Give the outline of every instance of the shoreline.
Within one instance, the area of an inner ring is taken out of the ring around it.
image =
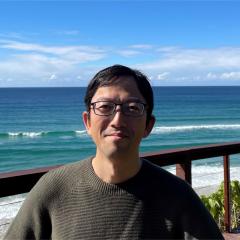
[[[217,184],[213,185],[205,186],[201,187],[197,187],[193,188],[194,190],[199,196],[204,195],[208,196],[214,192],[219,188],[220,184]]]

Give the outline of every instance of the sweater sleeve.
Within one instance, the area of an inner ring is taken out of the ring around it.
[[[181,221],[182,223],[182,227],[184,230],[184,239],[224,239],[216,223],[209,212],[205,207],[201,200],[195,192],[189,187],[189,191],[186,195],[185,202],[182,213]]]
[[[54,234],[53,232],[56,222],[56,213],[60,206],[64,205],[65,199],[71,198],[70,196],[73,188],[76,184],[80,184],[81,180],[80,180],[82,165],[89,163],[86,161],[82,161],[80,162],[72,163],[50,171],[43,176],[32,189],[28,194],[24,202],[17,215],[11,224],[4,238],[9,240],[18,239],[51,239]]]
[[[51,222],[48,203],[50,202],[49,195],[47,192],[48,187],[45,181],[46,177],[44,175],[35,186],[28,194],[24,202],[17,215],[11,224],[4,238],[5,239],[12,239],[10,240],[17,239],[51,239]]]

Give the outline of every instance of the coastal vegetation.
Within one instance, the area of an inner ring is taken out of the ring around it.
[[[218,224],[219,228],[223,231],[225,230],[224,227],[224,185],[223,181],[217,190],[217,191],[213,193],[208,196],[204,195],[201,196],[201,199],[206,207],[210,212],[215,220]],[[230,182],[231,199],[231,217],[232,215],[231,228],[234,230],[239,230],[240,228],[240,182],[236,180],[234,180]]]

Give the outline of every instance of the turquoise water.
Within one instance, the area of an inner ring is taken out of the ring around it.
[[[61,164],[79,160],[94,154],[95,148],[93,143],[86,133],[82,122],[81,115],[84,110],[83,100],[85,88],[0,88],[0,172],[7,172],[16,170],[33,168],[43,166]],[[188,146],[236,141],[240,141],[240,87],[154,87],[155,101],[155,105],[154,114],[157,120],[151,135],[141,143],[141,152],[148,152]],[[237,158],[232,160],[234,165],[240,165]]]

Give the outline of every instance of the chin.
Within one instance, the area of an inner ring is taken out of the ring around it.
[[[109,157],[110,158],[116,158],[122,155],[128,154],[129,150],[128,151],[128,146],[123,147],[122,145],[121,147],[117,147],[109,149],[110,148],[106,149],[109,151],[105,151],[105,155]]]

